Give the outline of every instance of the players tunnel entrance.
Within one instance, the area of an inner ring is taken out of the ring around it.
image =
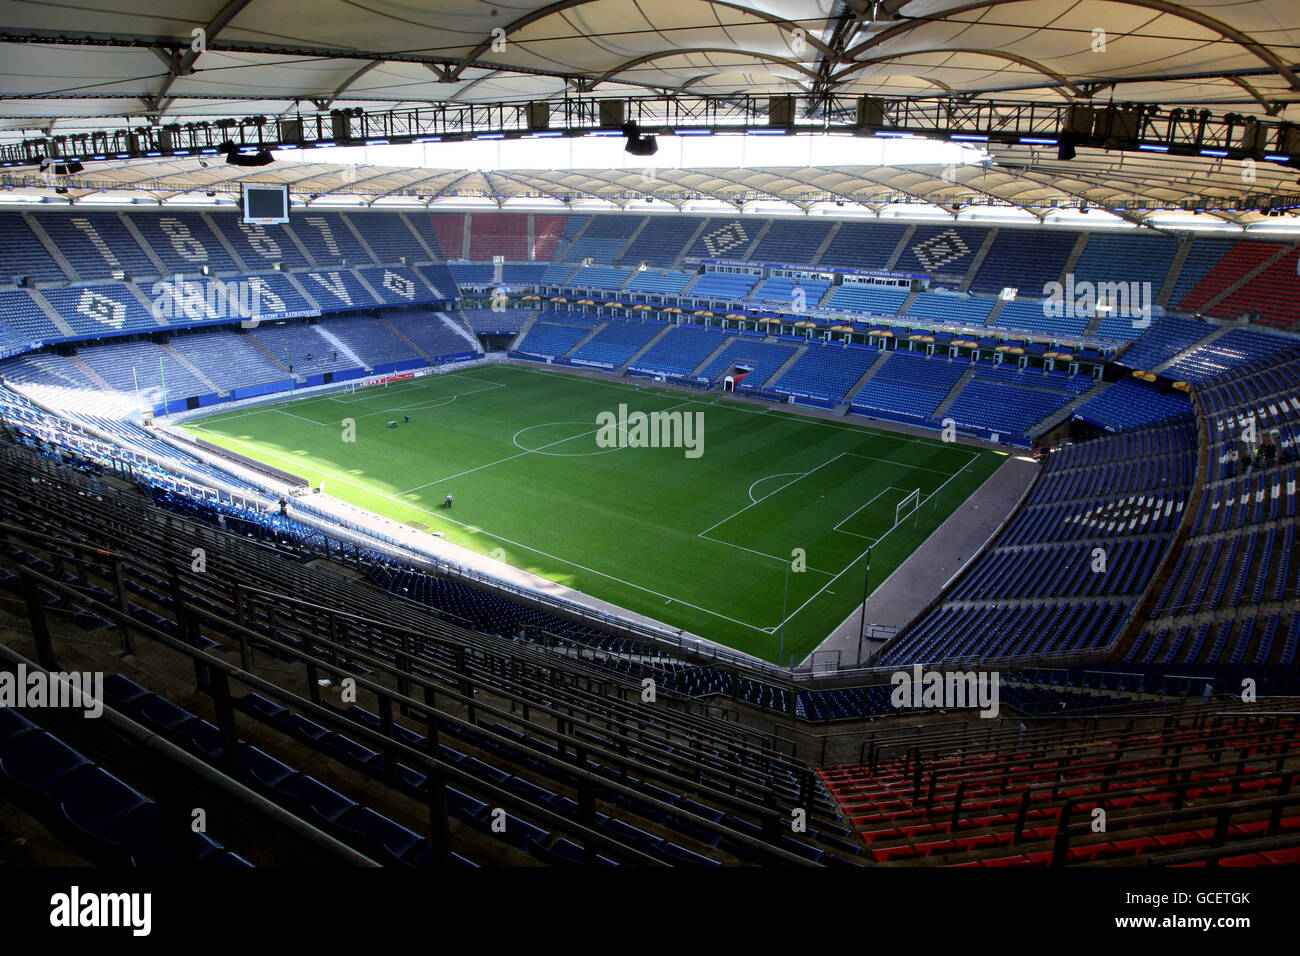
[[[738,364],[733,367],[731,372],[725,376],[723,383],[724,391],[734,391],[747,376],[754,371],[754,365]]]

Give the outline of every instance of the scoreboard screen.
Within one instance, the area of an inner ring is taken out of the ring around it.
[[[250,224],[283,224],[289,222],[289,194],[287,185],[261,185],[243,184],[243,222]]]

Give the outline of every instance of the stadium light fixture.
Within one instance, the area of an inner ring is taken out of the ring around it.
[[[269,165],[274,162],[274,158],[269,150],[262,149],[249,153],[241,152],[232,141],[227,141],[220,146],[217,151],[226,153],[226,164],[243,167],[261,167]]]
[[[622,128],[622,133],[626,138],[625,151],[631,155],[638,156],[654,156],[657,152],[657,139],[653,136],[647,136],[641,133],[639,128],[635,122],[627,122]]]

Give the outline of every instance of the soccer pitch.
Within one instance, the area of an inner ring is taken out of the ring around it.
[[[208,440],[327,485],[326,493],[456,542],[572,588],[768,660],[800,661],[861,602],[868,547],[874,588],[999,467],[1006,454],[870,429],[848,421],[829,421],[746,404],[709,393],[692,394],[512,365],[492,365],[344,393],[338,392],[192,420],[183,427]],[[703,442],[698,456],[680,447],[603,447],[597,440],[600,413],[617,414],[622,403],[632,412],[677,411],[700,415]],[[906,506],[896,525],[899,504],[919,489],[919,506]],[[355,441],[345,441],[345,418],[355,421]],[[447,494],[454,495],[453,509],[441,507]]]

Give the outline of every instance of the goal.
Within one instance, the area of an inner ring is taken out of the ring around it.
[[[902,521],[916,513],[919,509],[920,503],[920,489],[918,488],[909,493],[900,501],[896,507],[895,522],[894,527],[897,527]]]

